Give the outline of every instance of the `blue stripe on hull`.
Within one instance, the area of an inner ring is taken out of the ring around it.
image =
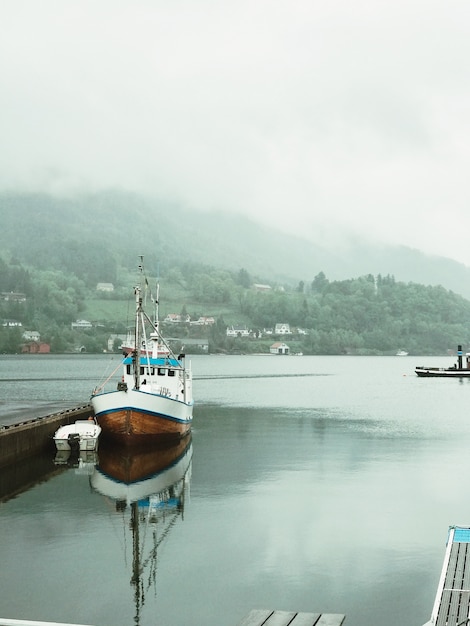
[[[183,424],[192,423],[192,417],[188,419],[183,419],[172,416],[145,410],[141,408],[127,406],[113,409],[108,409],[95,414],[96,417],[99,418],[99,416],[108,415],[119,412],[124,411],[131,411],[140,413],[144,413],[149,416],[153,417]]]

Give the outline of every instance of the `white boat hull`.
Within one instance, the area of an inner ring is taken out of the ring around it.
[[[135,443],[147,441],[152,438],[159,439],[179,439],[189,434],[192,423],[193,404],[169,397],[136,389],[129,389],[98,394],[92,397],[91,401],[96,418],[104,433],[127,443]]]

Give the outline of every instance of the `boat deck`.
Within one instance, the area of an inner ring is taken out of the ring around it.
[[[446,552],[431,619],[429,623],[433,626],[457,626],[470,624],[469,614],[470,608],[470,527],[450,526]]]
[[[345,615],[337,614],[304,613],[281,611],[253,609],[237,626],[341,626],[345,619]]]

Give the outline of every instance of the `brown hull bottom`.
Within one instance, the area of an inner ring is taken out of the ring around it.
[[[129,410],[118,411],[107,414],[101,414],[97,420],[102,429],[102,438],[111,438],[118,441],[122,444],[143,445],[148,443],[154,445],[160,443],[164,444],[167,443],[175,442],[188,436],[191,431],[191,422],[178,422],[167,419],[140,413],[127,409]]]

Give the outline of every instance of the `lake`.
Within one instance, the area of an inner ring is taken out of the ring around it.
[[[27,459],[2,477],[13,484],[28,469],[37,475],[27,488],[0,503],[0,617],[108,626],[234,626],[252,607],[346,614],[346,626],[422,626],[430,617],[442,565],[449,524],[470,524],[470,501],[466,492],[466,477],[470,475],[470,380],[419,379],[413,372],[416,365],[449,366],[454,359],[447,357],[366,357],[192,356],[196,405],[191,448],[177,452],[170,465],[183,481],[183,493],[171,489],[172,503],[146,502],[144,490],[139,495],[139,511],[110,490],[117,485],[102,468],[119,451],[103,449],[102,458],[69,465],[56,465],[54,452],[39,459]],[[45,415],[50,407],[86,404],[94,386],[119,364],[119,355],[36,356],[0,356],[0,424],[14,418]],[[141,519],[136,540],[136,519]]]

